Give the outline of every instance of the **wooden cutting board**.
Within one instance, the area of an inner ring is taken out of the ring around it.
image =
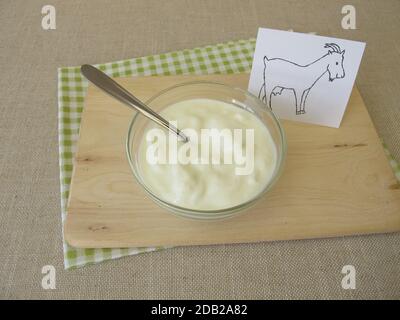
[[[400,230],[400,188],[388,163],[381,144],[358,90],[354,89],[341,126],[337,129],[288,121],[282,121],[288,140],[288,155],[283,175],[271,192],[247,212],[230,219],[209,222],[193,220],[177,217],[154,204],[136,182],[130,170],[125,153],[125,141],[129,123],[133,115],[131,110],[123,106],[94,87],[90,85],[82,118],[78,148],[75,162],[65,226],[65,239],[72,246],[84,248],[199,245],[329,237],[358,234],[395,232]],[[122,78],[116,80],[143,100],[168,87],[183,82],[202,79],[220,82],[243,88],[247,88],[248,74],[233,75],[185,76]]]

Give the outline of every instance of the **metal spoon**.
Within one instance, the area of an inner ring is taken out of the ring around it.
[[[171,131],[184,141],[187,142],[189,138],[178,129],[172,125],[165,119],[158,114],[116,82],[111,78],[101,71],[93,66],[85,64],[81,66],[81,73],[92,83],[107,93],[121,102],[138,111],[153,121]]]

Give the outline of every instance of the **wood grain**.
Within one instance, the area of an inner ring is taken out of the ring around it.
[[[288,140],[288,155],[283,175],[270,193],[245,213],[230,219],[208,222],[186,219],[175,216],[154,204],[135,181],[131,173],[125,154],[125,141],[129,123],[133,115],[131,111],[90,85],[82,118],[79,143],[75,161],[64,233],[66,241],[72,246],[89,248],[102,247],[121,247],[198,245],[330,237],[358,234],[394,232],[400,230],[400,189],[387,160],[380,142],[358,90],[354,89],[341,126],[337,129],[288,121],[282,121]],[[144,101],[159,91],[174,84],[200,79],[221,82],[246,89],[248,81],[248,74],[228,75],[149,77],[116,79],[124,86],[131,90]]]

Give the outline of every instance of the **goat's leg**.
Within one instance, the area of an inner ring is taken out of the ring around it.
[[[302,114],[304,113],[304,103],[307,89],[306,91],[305,89],[302,93],[300,103],[299,113]]]
[[[266,102],[265,100],[266,100],[265,86],[265,82],[260,89],[258,97],[261,101]]]
[[[296,114],[297,115],[301,114],[300,113],[300,104],[298,103],[297,94],[295,89],[293,89],[294,96],[295,100]]]
[[[268,107],[272,110],[272,104],[271,102],[272,98],[272,94],[274,87],[267,84],[265,84],[265,102]]]
[[[303,114],[307,113],[305,111],[305,105],[308,95],[310,91],[310,89],[308,89],[303,92],[301,106],[301,110],[300,110],[302,114]]]

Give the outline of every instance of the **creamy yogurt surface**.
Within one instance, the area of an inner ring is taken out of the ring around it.
[[[270,133],[268,129],[255,114],[230,104],[220,101],[208,99],[193,99],[179,102],[171,105],[162,110],[161,115],[170,121],[176,122],[178,128],[186,132],[196,133],[200,136],[203,129],[239,129],[243,132],[241,140],[225,140],[218,148],[225,146],[224,151],[218,154],[212,144],[208,145],[209,158],[205,160],[203,152],[193,153],[191,159],[196,159],[195,163],[168,163],[150,163],[148,159],[148,149],[156,150],[155,145],[160,149],[158,139],[147,134],[151,130],[158,126],[151,123],[147,129],[140,144],[138,159],[139,173],[146,187],[163,200],[178,206],[194,210],[216,210],[228,208],[244,203],[254,198],[264,189],[271,179],[277,164],[277,150]],[[234,162],[228,164],[224,160],[226,156],[236,159],[243,158],[248,153],[250,141],[252,145],[252,156],[253,166],[246,174],[238,174],[238,167],[244,167]],[[202,145],[201,139],[190,139],[189,143],[177,142],[178,149],[185,143],[187,148],[192,147],[201,149]],[[253,139],[247,139],[245,129],[253,129]],[[164,151],[169,150],[171,142],[167,139]]]

